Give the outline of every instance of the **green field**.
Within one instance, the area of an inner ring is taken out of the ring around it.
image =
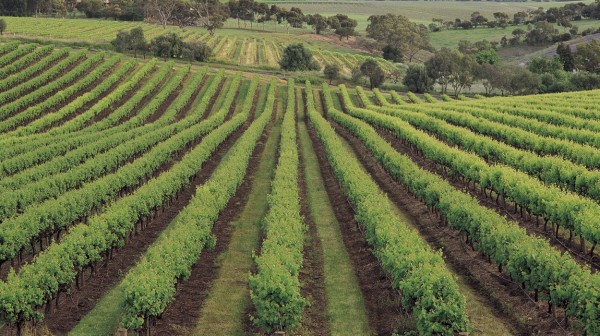
[[[222,59],[206,64],[137,58],[104,49],[114,32],[137,24],[112,21],[11,18],[14,27],[0,43],[0,224],[0,335],[22,334],[108,336],[123,332],[158,335],[217,334],[258,336],[284,330],[289,335],[454,335],[465,332],[475,336],[550,334],[593,335],[600,327],[600,277],[598,269],[600,234],[600,133],[599,90],[516,97],[477,98],[420,95],[296,81],[285,73],[265,70],[290,35],[308,41],[306,34],[254,34],[227,29],[212,37],[199,29],[186,29],[186,38],[205,40]],[[338,62],[348,69],[361,61],[362,55],[314,46],[313,51],[322,62]],[[162,27],[142,24],[149,37],[165,32]],[[78,40],[88,48],[75,47]]]
[[[304,1],[264,1],[268,3],[274,3],[286,7],[299,7],[306,13],[312,14],[317,13],[324,15],[333,15],[340,13],[351,16],[359,21],[359,30],[365,30],[367,23],[367,18],[371,15],[379,15],[388,13],[401,14],[418,23],[429,24],[433,18],[441,18],[445,20],[453,20],[457,18],[465,19],[470,18],[470,14],[475,11],[479,11],[482,15],[491,18],[494,12],[505,12],[511,15],[517,12],[531,9],[556,7],[578,2],[593,3],[590,0],[582,1],[540,2],[496,2],[480,1],[476,2],[470,1],[341,1]]]

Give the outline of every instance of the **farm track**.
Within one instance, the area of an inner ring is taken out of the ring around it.
[[[217,237],[215,249],[203,251],[191,270],[191,275],[187,280],[178,284],[175,300],[168,305],[161,318],[156,321],[156,325],[151,328],[156,335],[168,335],[174,332],[190,331],[194,329],[200,316],[201,308],[206,298],[205,294],[209,291],[212,284],[218,275],[218,268],[215,262],[218,256],[224,252],[229,244],[234,229],[228,224],[240,214],[243,208],[245,199],[251,188],[250,181],[251,177],[247,174],[244,181],[237,190],[235,195],[230,199],[225,209],[219,216],[212,229],[212,234]],[[247,172],[254,172],[259,163],[260,156],[256,154],[263,151],[265,135],[269,132],[273,122],[272,120],[254,150],[248,166]],[[254,98],[249,118],[244,124],[228,141],[232,140],[228,148],[241,136],[255,118],[259,95],[257,91]],[[226,151],[219,151],[211,157],[209,164],[214,164],[213,171],[226,154]],[[207,273],[207,267],[212,267],[212,271]],[[209,174],[204,180],[211,176]]]
[[[363,296],[371,328],[375,329],[376,335],[388,335],[395,332],[397,326],[395,322],[403,315],[399,294],[392,289],[391,281],[387,277],[362,234],[357,223],[354,218],[354,212],[334,174],[329,164],[323,145],[318,138],[315,130],[310,122],[305,121],[314,148],[317,155],[322,176],[337,219],[340,224],[343,240],[355,270]]]
[[[138,235],[134,235],[125,245],[125,247],[117,251],[105,269],[99,270],[93,278],[87,279],[83,288],[78,291],[72,288],[73,294],[69,297],[64,297],[60,305],[60,309],[46,315],[46,324],[51,331],[58,334],[66,334],[81,320],[110,289],[114,287],[126,272],[133,267],[151,244],[168,225],[189,202],[195,193],[197,187],[208,179],[228,150],[250,125],[248,121],[218,146],[214,153],[201,169],[197,175],[185,189],[181,191],[175,201],[169,205],[157,216],[149,222],[148,229],[141,231]],[[160,168],[156,175],[169,170],[171,166],[180,160],[187,151],[182,151],[173,159]],[[230,119],[234,107],[233,103],[226,120]],[[189,149],[194,147],[202,140],[197,140]]]
[[[508,325],[515,326],[519,335],[541,334],[546,335],[566,335],[553,316],[547,313],[545,305],[541,302],[536,303],[517,284],[498,272],[495,265],[488,263],[486,258],[474,251],[465,243],[462,235],[454,230],[444,225],[440,219],[430,212],[425,204],[416,198],[402,185],[394,180],[385,170],[360,140],[335,122],[330,122],[338,134],[348,142],[369,172],[378,184],[398,207],[415,219],[420,233],[430,245],[436,248],[442,248],[446,263],[455,273],[459,274],[465,278],[470,288],[483,297],[489,302],[488,306]],[[419,157],[407,146],[401,144],[399,140],[384,132],[377,130],[400,153],[408,156],[423,169],[436,173],[432,168],[433,164]]]
[[[113,202],[133,193],[148,180],[158,176],[163,172],[168,170],[185,155],[185,153],[202,141],[205,136],[201,136],[192,141],[182,149],[173,155],[170,160],[167,161],[151,174],[143,179],[136,185],[127,190],[123,190],[114,197]],[[23,265],[31,262],[38,253],[47,247],[47,245],[40,251],[30,246],[24,251],[22,260],[15,268],[16,272]],[[121,167],[135,161],[156,146],[174,136],[176,135],[174,133],[166,139],[156,144],[143,153],[133,156],[121,165]],[[0,279],[4,280],[8,275],[8,273],[13,266],[8,262],[0,265]],[[219,95],[215,93],[207,106],[207,110],[203,115],[202,119],[206,118],[207,114],[211,111],[216,100]],[[236,105],[232,104],[228,114],[225,119],[224,122],[228,121],[231,117]],[[94,181],[103,177],[114,172],[115,171],[109,171],[103,175],[94,180]],[[189,109],[192,100],[189,100],[185,110]],[[104,211],[101,209],[88,215],[91,215]],[[60,233],[55,241],[60,242]],[[156,114],[162,114],[163,110],[159,110]],[[239,90],[236,94],[236,99],[239,92]],[[163,107],[167,109],[169,105]],[[93,181],[89,181],[86,183],[92,183]],[[78,188],[69,190],[75,190],[80,188]],[[116,168],[117,171],[120,167]]]

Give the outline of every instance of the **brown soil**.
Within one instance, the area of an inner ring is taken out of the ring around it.
[[[493,311],[508,325],[514,326],[521,335],[541,334],[546,335],[562,335],[573,334],[573,332],[566,332],[552,315],[547,313],[546,305],[541,302],[536,303],[515,283],[502,273],[498,273],[496,266],[487,262],[487,258],[472,250],[464,241],[460,233],[444,225],[441,219],[432,214],[425,204],[412,195],[404,186],[394,180],[385,170],[360,140],[337,124],[332,122],[335,129],[349,144],[354,150],[357,156],[378,184],[403,213],[409,216],[425,240],[435,248],[443,249],[446,264],[450,266],[454,272],[461,274],[467,280],[470,287],[488,300]],[[410,148],[399,141],[386,136],[386,140],[392,142],[393,146],[401,153],[410,157],[424,169],[431,170],[432,164],[425,161],[416,156]],[[564,316],[560,312],[558,316]]]
[[[234,229],[229,223],[237,218],[243,209],[252,187],[252,174],[258,167],[264,148],[265,143],[273,123],[273,118],[255,147],[249,163],[244,180],[219,216],[212,229],[212,233],[217,239],[215,249],[203,251],[198,261],[192,268],[190,278],[178,284],[175,300],[168,306],[161,318],[157,319],[151,330],[156,335],[191,334],[196,326],[197,322],[200,317],[201,308],[208,292],[217,276],[219,267],[217,258],[227,249]],[[251,115],[244,125],[244,130],[249,126],[255,115],[258,95],[255,94]]]
[[[390,280],[389,280],[362,234],[358,224],[354,218],[355,214],[342,188],[339,184],[328,162],[324,148],[310,122],[306,118],[304,122],[308,125],[309,134],[318,158],[321,172],[336,217],[341,226],[342,237],[358,278],[369,320],[370,326],[375,330],[377,335],[389,335],[395,332],[402,331],[406,328],[405,324],[406,317],[402,310],[399,294],[392,289]]]
[[[199,172],[191,181],[190,185],[178,193],[178,197],[170,204],[160,214],[150,221],[147,228],[139,234],[130,239],[124,247],[116,252],[108,266],[97,272],[91,279],[87,279],[82,289],[71,288],[71,295],[62,298],[59,302],[59,307],[45,316],[46,326],[53,332],[57,334],[65,334],[69,331],[94,307],[98,300],[102,298],[104,294],[115,286],[123,274],[136,263],[150,245],[187,204],[195,193],[197,186],[205,182],[210,176],[228,150],[247,128],[248,123],[246,123],[220,144],[213,155],[204,165]],[[161,172],[167,171],[171,165],[178,161],[185,154],[181,152],[177,158],[169,162],[169,167],[161,167]]]

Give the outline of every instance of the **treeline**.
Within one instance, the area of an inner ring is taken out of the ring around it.
[[[600,19],[600,1],[589,4],[581,3],[570,3],[562,7],[553,7],[546,10],[541,7],[534,10],[522,11],[515,13],[511,16],[507,13],[503,12],[497,12],[493,13],[493,18],[489,18],[483,15],[478,11],[473,12],[469,19],[464,19],[458,18],[448,21],[438,18],[434,18],[429,26],[430,31],[435,32],[450,29],[471,29],[479,27],[498,28],[506,28],[511,25],[534,25],[540,22],[544,22],[558,25],[569,28],[573,27],[572,21],[579,21],[585,19]]]
[[[558,46],[556,55],[553,59],[541,58],[535,58],[525,67],[514,65],[499,65],[499,57],[488,41],[473,43],[463,41],[460,48],[454,49],[443,48],[435,53],[424,65],[410,65],[403,82],[410,91],[417,92],[425,92],[432,91],[435,84],[439,85],[442,93],[450,92],[457,96],[466,89],[470,89],[473,84],[481,83],[485,89],[486,95],[499,94],[503,95],[507,94],[516,95],[573,91],[578,90],[587,90],[600,88],[600,43],[596,41],[588,44],[577,45],[577,50],[573,51],[569,46],[562,44]]]

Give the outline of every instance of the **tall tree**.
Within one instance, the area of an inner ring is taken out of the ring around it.
[[[329,28],[329,24],[327,18],[319,14],[316,14],[312,15],[307,15],[306,17],[306,21],[308,25],[311,25],[316,34],[319,35],[323,32],[328,30]]]
[[[368,59],[360,65],[360,70],[363,75],[369,78],[369,83],[371,89],[378,87],[385,81],[385,73],[378,63],[373,59]]]
[[[572,72],[575,68],[575,59],[573,54],[569,45],[566,45],[562,43],[561,42],[558,46],[556,51],[563,66],[563,69],[568,72]]]
[[[345,36],[348,40],[352,36],[356,35],[355,29],[357,25],[357,21],[348,17],[347,15],[341,14],[337,14],[334,16],[332,16],[327,19],[330,28],[334,30],[336,35],[338,35],[340,42]]]
[[[380,42],[397,46],[408,56],[410,61],[422,49],[429,50],[433,49],[430,43],[428,35],[428,31],[426,27],[417,25],[404,16],[391,14],[384,15],[373,15],[368,18],[369,24],[367,27],[367,32],[368,36]]]
[[[149,0],[149,6],[150,12],[157,21],[166,29],[167,25],[173,17],[175,11],[177,7],[178,0]]]
[[[425,67],[427,74],[432,80],[433,82],[437,82],[441,87],[443,94],[447,92],[447,88],[450,83],[451,76],[454,70],[454,66],[452,54],[452,50],[448,48],[442,48],[434,54],[435,55],[425,62]]]
[[[406,86],[409,91],[418,93],[422,93],[427,92],[432,90],[434,82],[431,79],[427,74],[427,71],[423,65],[415,65],[411,64],[408,68],[405,76],[402,83]]]
[[[229,7],[216,0],[192,0],[191,5],[191,9],[196,13],[196,23],[198,26],[206,28],[209,32],[211,36],[214,35],[215,30],[223,27],[224,23],[229,17]]]
[[[575,54],[576,65],[577,69],[587,71],[594,73],[600,73],[600,43],[594,39],[591,43],[577,45],[577,50]]]
[[[283,54],[280,61],[280,65],[283,70],[292,71],[296,71],[319,70],[320,66],[313,58],[312,52],[308,49],[303,46],[302,42],[297,44],[291,44],[287,46],[284,50]]]

